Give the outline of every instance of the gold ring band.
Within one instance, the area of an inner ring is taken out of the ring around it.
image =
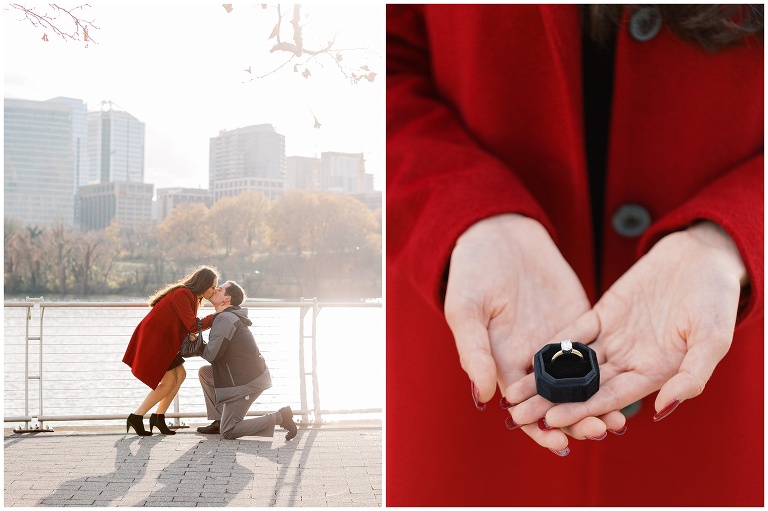
[[[571,342],[569,338],[568,340],[561,341],[561,350],[555,353],[551,359],[550,363],[554,361],[560,356],[564,354],[574,354],[583,359],[583,355],[577,350],[573,348],[573,347]]]

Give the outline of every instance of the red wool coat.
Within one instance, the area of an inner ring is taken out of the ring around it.
[[[629,506],[684,505],[763,506],[763,44],[756,40],[714,54],[678,38],[666,27],[644,43],[630,36],[626,14],[616,42],[615,75],[605,195],[604,252],[600,270],[604,289],[596,290],[589,191],[584,144],[579,9],[576,5],[387,6],[387,474],[386,505]],[[545,224],[563,255],[579,276],[592,302],[662,237],[699,219],[714,220],[732,236],[746,265],[751,285],[740,312],[732,346],[700,396],[686,401],[659,424],[652,421],[655,393],[643,400],[639,412],[627,420],[628,433],[598,442],[570,440],[571,454],[561,459],[536,444],[521,431],[506,430],[498,392],[484,413],[475,410],[451,333],[443,317],[440,292],[451,251],[459,235],[480,219],[507,212],[521,213]],[[651,226],[639,237],[623,237],[612,228],[611,216],[625,204],[640,204],[651,216]]]
[[[122,361],[130,367],[134,376],[153,389],[157,387],[180,348],[184,337],[189,333],[198,332],[196,321],[198,302],[191,290],[183,287],[170,292],[162,298],[136,327]],[[213,314],[202,319],[203,330],[211,327]]]

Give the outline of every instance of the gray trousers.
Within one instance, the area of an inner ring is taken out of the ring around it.
[[[221,421],[220,430],[222,437],[226,439],[234,439],[245,436],[257,436],[272,437],[274,433],[274,426],[283,422],[279,412],[268,414],[250,419],[244,419],[250,407],[259,396],[261,391],[218,406],[215,405],[215,391],[213,373],[211,365],[206,365],[199,369],[198,376],[204,392],[208,419]],[[264,379],[264,388],[268,388],[272,384],[268,368],[258,379]]]

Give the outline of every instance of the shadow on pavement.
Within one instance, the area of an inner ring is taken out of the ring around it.
[[[143,479],[147,469],[147,463],[151,450],[162,438],[152,437],[143,438],[135,436],[126,436],[116,441],[114,445],[117,451],[115,458],[115,471],[109,474],[94,476],[86,476],[64,482],[50,495],[40,500],[38,504],[42,506],[49,505],[60,506],[65,505],[82,506],[82,500],[77,497],[87,494],[99,496],[88,498],[105,504],[126,493],[134,485]],[[139,446],[135,455],[131,452],[131,444],[135,442],[139,442]]]
[[[115,471],[101,475],[88,475],[63,482],[53,493],[39,500],[38,506],[78,506],[89,505],[88,501],[96,501],[96,505],[102,506],[123,498],[135,485],[147,483],[146,479],[149,462],[166,453],[175,459],[159,471],[155,469],[150,473],[157,473],[156,483],[164,485],[133,506],[162,506],[177,502],[181,505],[225,505],[254,483],[255,473],[237,462],[237,454],[245,454],[259,457],[276,465],[275,469],[280,475],[285,472],[281,466],[289,463],[294,454],[285,457],[286,449],[272,448],[272,441],[243,439],[226,441],[217,435],[212,438],[201,438],[198,443],[179,456],[175,456],[175,451],[162,450],[158,444],[164,439],[161,435],[150,437],[125,436],[115,442]],[[135,442],[139,444],[134,454],[132,447]]]

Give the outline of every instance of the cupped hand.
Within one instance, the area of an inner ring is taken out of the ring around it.
[[[655,402],[655,421],[667,417],[681,402],[700,395],[716,366],[729,350],[735,326],[741,287],[747,282],[746,270],[733,242],[724,231],[711,222],[701,222],[687,229],[664,237],[611,287],[592,310],[580,317],[569,329],[575,340],[596,340],[589,345],[597,352],[601,375],[601,390],[585,402],[553,405],[536,396],[513,409],[513,420],[524,422],[545,413],[546,423],[556,429],[583,422],[586,417],[600,417],[620,409],[658,390]],[[510,393],[525,393],[531,381],[522,381]]]
[[[509,214],[489,218],[475,224],[460,237],[452,253],[445,302],[445,316],[454,336],[462,367],[471,381],[472,396],[481,410],[494,394],[497,383],[506,397],[506,389],[528,374],[534,354],[556,334],[590,309],[590,303],[577,276],[562,256],[544,227],[535,220],[515,214]],[[560,438],[554,441],[550,438],[546,446],[558,447],[563,443]],[[573,427],[582,432],[574,420]],[[602,422],[597,429],[606,430]],[[534,396],[535,389],[525,397]],[[586,432],[597,430],[593,427]]]

